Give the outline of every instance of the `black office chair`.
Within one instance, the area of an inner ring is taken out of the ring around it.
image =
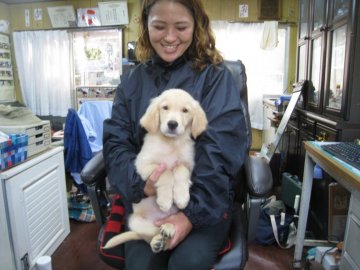
[[[248,256],[247,244],[254,241],[256,236],[256,226],[260,211],[261,204],[272,189],[273,183],[272,174],[269,166],[265,160],[259,157],[249,155],[239,173],[240,185],[237,189],[236,200],[234,206],[234,213],[229,238],[229,244],[218,257],[214,267],[217,270],[234,270],[243,269],[247,260]],[[101,227],[99,235],[99,253],[102,259],[110,265],[119,269],[124,269],[124,253],[121,246],[116,249],[111,249],[106,251],[101,248],[102,243],[106,243],[107,240],[120,231],[123,224],[124,209],[121,202],[121,198],[116,194],[110,215],[103,209],[110,206],[103,203],[105,191],[105,180],[106,176],[102,153],[99,153],[87,163],[81,174],[82,180],[88,187],[90,197],[95,213],[97,222]],[[243,110],[246,117],[247,147],[248,152],[250,152],[251,142],[251,128],[248,110],[247,91],[245,67],[241,61],[225,61],[225,65],[229,68],[238,86],[241,98]]]

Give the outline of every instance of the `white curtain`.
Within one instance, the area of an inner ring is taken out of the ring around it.
[[[233,23],[225,21],[212,21],[211,25],[216,37],[216,46],[221,52],[225,59],[234,60],[240,59],[246,67],[248,92],[249,110],[252,128],[259,129],[263,129],[263,107],[262,103],[263,95],[267,95],[282,94],[286,88],[287,82],[286,29],[279,29],[278,34],[278,44],[275,49],[267,50],[260,49],[264,28],[262,23]]]
[[[14,32],[13,35],[16,61],[20,83],[21,91],[24,102],[36,115],[45,116],[49,115],[58,116],[66,116],[68,110],[71,106],[71,82],[70,59],[70,39],[69,34],[65,31],[32,31]]]

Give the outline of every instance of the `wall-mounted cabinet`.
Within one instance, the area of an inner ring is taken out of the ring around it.
[[[304,140],[336,141],[349,141],[359,138],[360,130],[360,81],[358,77],[360,73],[360,21],[358,17],[360,13],[360,5],[358,1],[352,0],[299,0],[299,14],[297,54],[297,81],[309,80],[309,86],[302,96],[292,116],[291,123],[288,128],[288,142],[289,146],[286,150],[285,171],[302,176],[302,166],[292,162],[292,160],[303,160],[304,156],[302,144]],[[300,132],[306,130],[306,135]]]
[[[303,177],[305,154],[303,141],[352,141],[360,136],[360,82],[359,78],[360,70],[360,2],[355,0],[299,0],[299,15],[297,53],[297,81],[308,80],[309,84],[292,116],[283,139],[281,150],[284,158],[281,165],[283,171],[299,176],[299,180]],[[310,221],[312,230],[317,238],[327,239],[327,215],[322,215],[327,207],[327,198],[323,199],[319,196],[313,195],[310,208],[311,212]],[[329,176],[324,174],[323,181],[317,181],[318,186],[313,188],[316,194],[329,194],[327,185],[331,180]]]
[[[303,109],[316,113],[329,119],[344,123],[348,123],[360,125],[360,120],[358,114],[360,98],[358,93],[359,91],[359,84],[356,80],[356,73],[360,71],[359,64],[359,53],[356,49],[359,45],[359,23],[356,19],[359,12],[359,5],[358,1],[350,0],[299,0],[300,17],[298,43],[297,80],[300,81],[306,79],[311,81],[313,85],[304,95],[302,105]]]

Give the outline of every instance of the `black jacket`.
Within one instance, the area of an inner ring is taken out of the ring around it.
[[[243,162],[246,154],[246,139],[244,115],[241,109],[239,92],[229,70],[222,65],[216,67],[209,64],[201,72],[193,69],[190,62],[182,57],[171,64],[166,64],[158,58],[153,59],[132,69],[129,73],[122,76],[121,83],[118,87],[114,101],[111,119],[104,121],[104,145],[103,152],[105,164],[110,184],[120,193],[129,212],[132,203],[138,202],[145,196],[143,192],[145,183],[136,172],[134,161],[141,148],[146,131],[139,125],[139,121],[149,104],[150,99],[156,97],[165,90],[172,88],[180,88],[185,90],[198,100],[206,113],[208,120],[208,130],[196,139],[195,150],[195,165],[192,177],[193,184],[190,193],[191,198],[188,206],[183,211],[195,228],[214,224],[226,217],[228,212],[231,208],[234,195],[234,179]]]

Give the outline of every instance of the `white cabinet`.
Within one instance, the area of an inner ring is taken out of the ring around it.
[[[340,270],[360,270],[360,251],[359,247],[360,239],[360,191],[353,191],[350,202],[349,212],[348,215],[346,232],[344,249],[343,252],[343,256],[340,263]]]
[[[0,258],[1,266],[5,269],[6,269],[10,270],[15,269],[15,264],[13,256],[11,249],[11,245],[9,231],[9,227],[8,222],[6,216],[7,216],[6,212],[6,203],[4,199],[4,189],[3,184],[4,183],[0,182]]]
[[[43,153],[31,159],[0,174],[1,178],[1,182],[5,184],[5,190],[7,210],[8,225],[9,223],[14,258],[17,269],[30,269],[34,268],[36,259],[43,255],[51,255],[70,232],[67,202],[63,152],[63,147],[57,147]]]

